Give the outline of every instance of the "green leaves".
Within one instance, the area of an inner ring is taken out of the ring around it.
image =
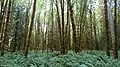
[[[66,55],[62,55],[56,56],[55,52],[53,53],[44,53],[38,52],[36,53],[31,51],[28,56],[28,57],[27,61],[26,58],[23,56],[25,55],[21,53],[23,52],[9,53],[5,54],[5,56],[1,57],[0,58],[0,67],[28,67],[26,66],[33,67],[119,67],[120,63],[120,60],[114,60],[113,57],[110,57],[106,56],[104,52],[100,51],[83,51],[79,53],[77,53],[77,54],[72,51],[69,51]]]

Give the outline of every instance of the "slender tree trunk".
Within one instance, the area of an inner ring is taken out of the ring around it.
[[[81,15],[80,15],[81,17],[80,17],[79,21],[81,21],[79,22],[80,24],[79,26],[80,26],[80,29],[79,29],[79,47],[80,47],[80,49],[83,49],[83,44],[82,44],[82,31],[83,31],[83,29],[82,26],[84,21],[83,21],[84,16],[87,15],[85,14],[85,9],[86,9],[86,1],[83,1],[83,4],[81,5],[83,7],[81,8],[82,10],[81,10]],[[83,4],[84,4],[84,5]],[[83,6],[82,5],[83,5]],[[89,45],[90,46],[90,45]]]
[[[109,28],[108,15],[108,9],[106,8],[108,8],[107,4],[107,0],[104,0],[104,9],[105,21],[106,34],[106,39],[107,43],[106,44],[106,52],[107,56],[110,56],[110,50],[109,52],[110,46],[110,42],[109,38],[110,40],[109,32]]]
[[[23,51],[24,51],[26,44],[27,40],[27,36],[29,23],[29,15],[28,17],[29,13],[29,9],[28,7],[26,11],[26,15],[25,22],[26,20],[25,27],[25,36],[24,40]]]
[[[0,16],[0,29],[2,26],[2,17],[3,15],[2,14],[3,12],[4,0],[1,0],[1,5]]]
[[[73,43],[75,52],[78,52],[79,50],[79,48],[77,47],[79,47],[77,43],[76,36],[76,26],[74,21],[73,12],[73,7],[71,3],[71,0],[68,0],[68,2],[70,10],[71,21],[73,33]]]
[[[53,11],[54,13],[53,4],[54,0],[50,1],[53,3],[51,3],[52,7],[51,5],[52,9],[51,17],[52,21],[52,32],[51,30],[52,36],[52,43],[51,41],[52,45],[51,43],[52,47],[52,51],[54,51],[55,47],[54,48],[55,45],[53,41],[54,40],[53,36],[54,30],[54,15]]]
[[[59,42],[62,47],[62,42],[61,29],[61,25],[60,21],[61,23],[60,18],[58,5],[58,1],[56,0],[56,5],[57,13],[57,17],[58,21],[57,19],[58,25],[59,33],[60,41]]]
[[[70,36],[68,31],[68,27],[70,23],[69,18],[69,13],[70,15],[69,10],[69,4],[67,0],[67,18],[66,31],[66,35],[67,39],[66,37],[66,42],[68,46],[68,48],[66,49],[70,50],[71,49],[70,45],[71,47],[70,42]],[[70,29],[69,30],[70,32]]]
[[[114,45],[114,58],[117,59],[118,59],[118,50],[117,37],[117,0],[114,0],[115,5],[114,16],[114,34],[115,38]]]
[[[10,21],[10,15],[11,11],[10,13],[11,4],[11,0],[9,0],[9,3],[7,15],[6,23],[4,35],[4,39],[1,45],[1,56],[5,55],[4,54],[4,46],[7,45],[8,45],[9,40],[8,35],[9,31],[8,33],[9,29],[10,23],[9,19]]]
[[[36,25],[37,25],[36,34],[37,32],[36,37],[36,41],[35,39],[36,43],[35,41],[36,45],[37,50],[41,49],[40,48],[41,39],[40,34],[41,25],[40,22],[40,15],[41,17],[40,13],[39,13]]]
[[[114,44],[114,23],[113,14],[112,9],[113,11],[112,7],[113,9],[112,4],[112,0],[107,1],[109,2],[108,12],[109,16],[109,22],[110,34],[110,49],[112,49]]]
[[[62,39],[61,50],[61,54],[65,54],[66,53],[65,49],[66,50],[65,46],[66,47],[64,39],[64,0],[60,0],[61,8],[62,20]]]
[[[92,14],[92,5],[90,5],[90,12],[89,10],[90,16],[90,47],[91,45],[90,49],[92,46],[92,50],[94,48],[93,45],[93,35],[92,34],[93,30],[92,25],[93,27],[93,22],[92,17],[93,19]],[[89,49],[89,46],[88,47]]]
[[[4,4],[4,0],[1,0],[1,5],[0,16],[0,21],[2,21],[2,16]],[[1,27],[1,22],[0,24],[0,29]]]
[[[2,23],[3,17],[3,10],[4,0],[1,0],[1,4],[0,17],[0,51],[1,49],[2,37],[3,31],[2,33],[3,27],[3,21]]]
[[[94,14],[94,31],[95,43],[95,49],[98,50],[99,50],[99,46],[97,36],[97,32],[96,25],[96,21],[95,12]]]
[[[5,16],[7,12],[6,10],[7,8],[8,0],[6,0],[5,6],[3,8],[3,4],[1,4],[1,11],[0,15],[1,13],[0,20],[0,26],[1,24],[0,29],[0,50],[2,47],[2,45],[1,45],[4,39],[4,35],[3,37],[4,33],[6,24],[5,19],[6,19]],[[3,1],[0,2],[3,3],[5,2]]]
[[[28,32],[28,36],[27,40],[28,38],[27,43],[25,49],[25,55],[27,58],[28,52],[28,50],[30,46],[30,40],[32,33],[33,26],[34,22],[35,13],[36,7],[36,1],[38,0],[34,0],[33,9],[32,15],[31,19],[30,28]]]
[[[42,44],[42,52],[44,52],[45,49],[45,45],[46,45],[46,29],[43,30],[43,44]],[[46,25],[45,25],[45,22],[46,22],[46,12],[44,13],[44,28]],[[53,47],[53,45],[51,45]],[[52,33],[52,30],[51,33]],[[46,11],[46,10],[45,10]]]

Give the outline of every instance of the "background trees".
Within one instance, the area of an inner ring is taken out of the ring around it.
[[[116,0],[106,0],[102,1],[98,0],[36,0],[31,1],[21,0],[1,0],[0,2],[1,6],[0,15],[0,45],[1,55],[3,55],[5,51],[9,51],[14,52],[20,50],[24,51],[27,56],[28,50],[33,50],[52,51],[60,51],[61,54],[65,54],[66,52],[70,50],[75,50],[73,51],[78,52],[82,50],[106,50],[108,57],[110,54],[110,50],[114,49],[114,54],[116,59],[118,55],[117,52],[119,44],[119,30],[120,26],[119,22],[120,16],[119,10],[120,2]]]

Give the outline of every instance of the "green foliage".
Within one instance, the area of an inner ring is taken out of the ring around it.
[[[22,52],[8,53],[4,55],[6,56],[0,57],[0,67],[28,67],[26,66],[31,67],[119,67],[120,63],[120,60],[114,60],[114,58],[113,57],[109,57],[105,55],[105,52],[99,51],[84,51],[77,53],[77,54],[72,51],[70,51],[65,55],[57,55],[57,52],[49,53],[33,52],[31,51],[29,54],[27,59],[25,58],[23,53]]]

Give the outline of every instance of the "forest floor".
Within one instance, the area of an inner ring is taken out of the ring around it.
[[[0,56],[0,67],[120,67],[120,60],[120,56],[119,58],[118,60],[115,60],[112,56],[110,57],[106,56],[104,51],[82,51],[78,53],[77,54],[72,51],[70,51],[65,55],[57,55],[57,52],[49,53],[51,52],[47,53],[37,52],[36,52],[33,51],[29,52],[27,60],[26,58],[25,58],[23,53],[21,52],[10,53],[6,53],[4,56]],[[120,53],[119,51],[119,57],[120,55]]]

